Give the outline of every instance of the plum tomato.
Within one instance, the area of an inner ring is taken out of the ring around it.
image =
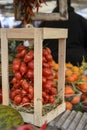
[[[21,103],[22,99],[21,95],[16,95],[14,98],[14,102],[13,100],[14,104],[19,105]]]
[[[27,96],[26,96],[22,98],[22,103],[24,104],[29,102],[29,100]]]
[[[18,46],[17,47],[17,51],[20,52],[25,49],[25,46],[24,45],[20,45]]]
[[[49,77],[48,76],[52,75],[52,71],[48,68],[43,68],[43,76]]]
[[[49,96],[49,103],[54,103],[55,99],[53,96]]]

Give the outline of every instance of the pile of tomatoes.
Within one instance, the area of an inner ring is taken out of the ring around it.
[[[19,45],[17,48],[17,53],[14,58],[12,66],[14,74],[14,76],[11,80],[10,82],[11,88],[10,93],[10,97],[13,103],[14,104],[18,105],[22,105],[26,106],[25,104],[29,103],[33,105],[34,101],[34,50],[24,46],[25,45]],[[42,50],[42,103],[45,104],[50,103],[54,103],[55,99],[55,95],[56,96],[58,92],[57,93],[56,83],[54,81],[53,67],[52,63],[53,59],[51,54],[51,50],[48,48],[46,48]],[[27,106],[30,107],[30,105]]]

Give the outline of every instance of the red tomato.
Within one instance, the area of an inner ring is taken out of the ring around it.
[[[54,103],[55,100],[53,96],[50,96],[49,99],[49,103]]]
[[[26,92],[29,88],[29,83],[25,80],[24,79],[22,83],[22,87]]]
[[[16,77],[13,77],[10,83],[14,84],[18,82],[17,81]]]
[[[14,98],[14,102],[13,100],[14,104],[19,105],[21,103],[22,99],[21,95],[16,95]]]
[[[52,74],[46,78],[48,79],[46,80],[53,80],[54,79],[54,75]]]
[[[17,95],[15,91],[13,91],[10,93],[10,97],[13,101],[16,95]]]
[[[34,60],[30,60],[32,61],[28,62],[28,68],[33,70],[34,68]]]
[[[51,49],[47,47],[46,49],[49,55],[50,53],[51,55]]]
[[[46,82],[46,77],[42,76],[42,84],[44,85]]]
[[[26,63],[31,61],[34,57],[34,51],[31,51],[27,53],[24,58],[24,62],[26,62]]]
[[[23,88],[21,91],[22,98],[23,97],[27,95],[27,90],[26,92]]]
[[[42,93],[42,97],[44,97],[45,98],[47,94],[46,93],[44,90]]]
[[[46,57],[44,56],[42,56],[42,63],[46,63],[47,61]]]
[[[23,97],[22,100],[23,105],[24,104],[29,102],[29,101],[28,97]]]
[[[46,55],[46,58],[48,62],[52,62],[53,59],[51,54],[47,54],[49,55]]]
[[[32,94],[28,94],[28,96],[29,100],[33,99],[33,95]]]
[[[48,68],[43,68],[43,76],[49,77],[48,76],[52,75],[52,71]]]
[[[26,74],[26,77],[32,79],[34,78],[34,70],[30,69],[29,69]]]
[[[16,58],[23,58],[27,52],[25,49],[23,50],[17,54],[16,53]]]
[[[49,68],[50,67],[48,63],[43,62],[43,67]]]
[[[51,88],[50,90],[50,94],[55,95],[57,95],[57,89],[55,88]]]
[[[15,75],[14,79],[15,77],[17,80],[17,81],[22,79],[22,74],[21,76],[20,72],[16,72]]]
[[[29,94],[34,95],[34,88],[31,86],[30,85],[28,90]]]
[[[17,47],[17,51],[20,52],[25,49],[25,46],[24,45],[20,45]]]
[[[47,83],[51,85],[51,87],[56,87],[56,86],[55,82],[51,80],[47,80]]]
[[[16,89],[15,91],[16,95],[19,95],[21,93],[21,89]]]
[[[20,67],[20,62],[18,63],[16,63],[12,65],[13,71],[14,72],[15,72],[19,71]]]
[[[43,56],[44,56],[48,55],[48,51],[45,49],[44,48],[42,54],[43,52]]]
[[[23,61],[20,66],[20,72],[23,76],[27,71],[27,67],[25,63]]]
[[[51,87],[51,85],[50,84],[46,82],[43,86],[44,90],[49,91]]]

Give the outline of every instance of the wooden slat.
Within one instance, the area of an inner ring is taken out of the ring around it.
[[[16,39],[14,40],[18,39],[16,40],[21,39],[21,40],[28,39],[33,39],[34,37],[34,31],[35,27],[34,29],[32,28],[23,28],[17,29],[19,28],[15,28],[13,29],[6,29],[7,33],[8,40],[9,39]],[[67,36],[68,30],[66,29],[60,29],[56,28],[58,29],[54,28],[56,29],[50,28],[43,28],[43,39],[50,39],[48,38],[52,39],[67,38]],[[1,37],[1,28],[0,30],[0,39]],[[42,28],[38,28],[38,30],[40,29]]]
[[[54,28],[56,29],[50,28],[44,28],[43,31],[43,38],[46,39],[56,39],[63,38],[67,38],[67,31],[69,30],[65,29],[60,29]]]
[[[84,126],[86,125],[87,121],[87,113],[84,113],[76,129],[77,130],[84,130]]]
[[[62,113],[53,120],[50,122],[49,121],[49,126],[55,126],[55,122],[59,122],[58,121],[60,118],[64,113],[65,112]]]
[[[67,117],[63,125],[61,126],[62,130],[64,130],[68,129],[68,127],[72,122],[75,116],[76,116],[76,112],[74,111],[72,111],[68,117],[68,119]]]
[[[34,42],[34,113],[35,123],[34,124],[39,126],[40,122],[41,122],[42,112],[42,29],[35,29]]]
[[[75,130],[75,129],[79,123],[80,120],[82,116],[82,112],[77,112],[77,113],[74,119],[71,123],[70,125],[69,123],[69,126],[67,130]]]
[[[87,114],[85,111],[84,113],[80,112],[76,112],[75,110],[71,111],[70,110],[66,110],[66,111],[62,113],[53,120],[48,124],[48,128],[53,128],[53,129],[56,128],[59,130],[87,130]],[[46,129],[48,130],[50,129]]]
[[[57,21],[62,20],[67,20],[68,18],[68,14],[65,16],[61,16],[60,13],[34,13],[34,16],[31,17],[33,21],[37,21],[35,20],[40,21],[55,21],[53,20]]]
[[[65,121],[66,119],[69,115],[71,111],[66,111],[58,121],[58,122],[55,123],[55,125],[57,128],[61,128],[61,126]]]
[[[84,130],[87,130],[87,122],[84,128]]]
[[[12,39],[19,40],[17,39],[21,40],[19,39],[23,40],[28,39],[33,39],[34,37],[34,29],[32,28],[15,28],[13,29],[7,29],[6,32],[7,30],[7,35],[8,39]]]
[[[6,30],[5,29],[1,29],[1,61],[2,65],[1,63],[2,75],[2,87],[3,85],[2,89],[3,97],[2,95],[3,99],[3,104],[5,105],[9,105],[9,81],[8,66],[8,41],[6,33]]]

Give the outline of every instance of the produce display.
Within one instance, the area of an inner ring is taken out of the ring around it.
[[[24,123],[24,122],[21,115],[20,114],[17,110],[9,106],[4,105],[0,105],[0,130],[6,130],[14,126],[23,125]]]
[[[11,80],[10,83],[10,97],[12,105],[19,107],[19,108],[23,107],[24,108],[29,109],[29,112],[33,112],[34,111],[30,109],[32,108],[33,110],[34,106],[34,63],[34,50],[21,44],[18,45],[20,46],[17,46],[13,60],[12,66],[12,70],[14,75]],[[66,63],[65,66],[65,97],[66,109],[80,111],[87,111],[87,75],[86,71],[87,67],[87,63],[84,61],[83,61],[81,66],[75,66],[70,63]],[[57,63],[53,60],[51,53],[51,50],[48,48],[44,48],[42,51],[42,94],[42,102],[44,107],[50,108],[52,109],[55,105],[52,104],[56,104],[56,105],[61,102],[61,99],[60,99],[56,102],[58,96],[58,92],[57,88],[58,84],[58,71],[59,67]],[[2,103],[2,89],[0,89],[0,103]]]
[[[27,108],[33,108],[34,106],[34,50],[29,48],[30,47],[26,47],[23,45],[19,45],[17,48],[17,54],[16,54],[12,64],[12,67],[14,75],[10,82],[11,87],[10,94],[11,103],[17,106],[19,106]],[[53,64],[52,65],[53,59],[51,54],[51,50],[48,48],[44,48],[42,51],[42,103],[43,105],[50,104],[52,105],[54,103],[58,105],[58,103],[60,103],[57,98],[58,93],[55,77],[54,75]],[[56,100],[57,99],[57,102]]]
[[[65,66],[65,97],[66,109],[71,110],[82,111],[82,112],[86,111],[87,113],[87,74],[86,70],[87,68],[87,64],[83,59],[82,64],[81,66],[75,66],[70,63],[66,63]],[[53,61],[53,64],[55,72],[55,78],[58,78],[58,64]]]

